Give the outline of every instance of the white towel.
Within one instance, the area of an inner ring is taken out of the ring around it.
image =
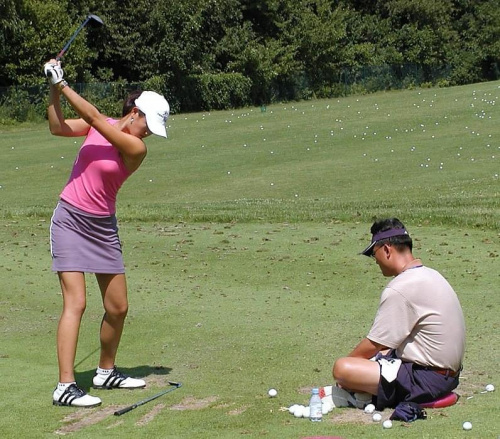
[[[387,381],[389,383],[393,382],[396,378],[400,367],[403,362],[399,359],[387,359],[384,358],[377,360],[381,366],[381,374]]]

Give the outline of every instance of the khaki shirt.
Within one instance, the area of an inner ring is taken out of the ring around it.
[[[460,368],[463,360],[465,347],[465,324],[462,309],[457,296],[452,287],[442,275],[435,270],[422,266],[409,269],[396,276],[386,287],[382,293],[377,313],[367,338],[375,342],[396,350],[396,355],[404,361],[456,371]]]

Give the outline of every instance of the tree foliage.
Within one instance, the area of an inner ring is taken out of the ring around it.
[[[43,63],[59,51],[88,13],[98,14],[106,24],[100,29],[84,28],[63,59],[66,75],[71,81],[87,83],[109,81],[142,82],[156,78],[154,83],[163,85],[165,94],[177,95],[178,105],[182,109],[184,97],[191,99],[186,83],[208,92],[210,84],[223,84],[224,90],[233,83],[238,88],[233,97],[249,86],[250,103],[261,104],[277,99],[327,95],[343,77],[358,78],[362,69],[384,70],[403,71],[403,65],[417,65],[422,80],[433,81],[437,72],[446,72],[446,80],[453,85],[500,78],[500,9],[496,0],[372,0],[175,0],[170,2],[148,0],[2,0],[0,7],[0,87],[42,84],[41,70]],[[219,102],[217,96],[209,99],[204,95],[204,102]],[[225,96],[231,96],[230,92],[218,90]]]

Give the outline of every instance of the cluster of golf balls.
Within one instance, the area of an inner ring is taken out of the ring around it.
[[[297,418],[309,418],[310,416],[310,410],[309,406],[306,406],[298,404],[292,404],[288,409],[289,413],[296,417]],[[326,403],[322,403],[322,414],[325,415],[329,413],[333,410],[334,406]]]
[[[293,415],[297,418],[302,418],[300,417],[309,418],[310,416],[310,408],[307,406],[296,404],[293,405],[288,408],[289,412],[289,413]]]
[[[288,409],[289,413],[298,418],[310,418],[310,407],[298,404],[293,404]],[[371,414],[373,422],[380,422],[382,419],[382,415],[375,411],[375,407],[372,403],[365,406],[364,411],[367,414]],[[322,403],[322,413],[326,414],[332,411],[334,407],[326,403]],[[383,429],[390,429],[393,425],[391,419],[387,419],[382,423]],[[472,422],[467,421],[462,424],[463,430],[468,431],[472,429]],[[496,389],[493,384],[489,384],[485,386],[485,392],[492,392]],[[277,396],[277,389],[271,388],[268,392],[269,397],[273,397]]]
[[[371,414],[373,422],[379,422],[383,419],[381,414],[377,412],[375,414],[375,408],[374,404],[369,404],[365,406],[364,411],[367,414]],[[391,428],[392,426],[392,421],[388,420],[387,420],[382,423],[384,428]]]
[[[292,404],[288,409],[289,413],[293,415],[297,418],[310,418],[310,410],[309,406],[305,406],[300,404]],[[332,411],[335,405],[322,402],[322,414],[326,414]],[[268,392],[269,397],[273,398],[277,396],[278,392],[275,388],[270,388]]]

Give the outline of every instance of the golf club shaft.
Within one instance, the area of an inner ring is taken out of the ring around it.
[[[83,28],[89,21],[91,18],[90,14],[83,22],[79,27],[73,34],[61,51],[60,51],[56,57],[56,60],[59,61],[63,56],[73,41]]]
[[[183,385],[179,382],[169,382],[172,387],[168,389],[158,393],[150,397],[124,408],[114,412],[114,416],[119,416],[124,414],[140,406],[145,404],[166,394],[177,389]]]

